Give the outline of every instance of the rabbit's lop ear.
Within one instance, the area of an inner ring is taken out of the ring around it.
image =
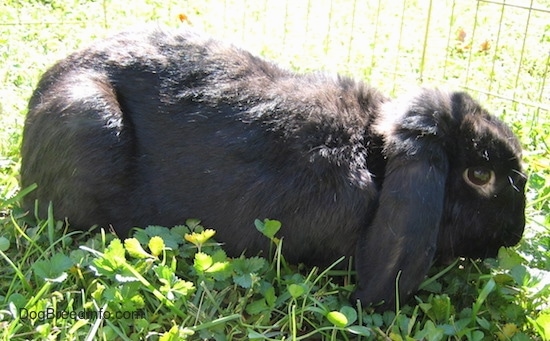
[[[449,94],[436,90],[423,90],[418,94],[409,98],[387,104],[383,109],[375,128],[384,138],[385,152],[387,163],[377,209],[372,222],[358,241],[356,264],[359,283],[353,298],[360,299],[363,304],[376,304],[383,302],[382,310],[394,308],[395,296],[405,299],[420,284],[431,265],[435,253],[439,226],[443,211],[445,189],[449,166],[446,146],[453,128],[456,122],[452,116],[452,111]]]

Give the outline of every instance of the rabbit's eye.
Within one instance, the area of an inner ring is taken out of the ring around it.
[[[495,178],[495,174],[492,170],[485,167],[472,167],[466,169],[463,174],[465,181],[470,185],[474,187],[485,187],[494,183]]]
[[[481,186],[489,182],[491,178],[491,170],[484,168],[480,167],[478,168],[469,168],[466,170],[467,174],[466,175],[468,180],[475,185],[480,186]]]

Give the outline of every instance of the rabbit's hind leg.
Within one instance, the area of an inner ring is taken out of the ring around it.
[[[73,227],[87,228],[96,223],[106,227],[110,223],[125,226],[115,226],[119,232],[126,233],[129,215],[129,193],[132,189],[133,132],[130,120],[126,118],[119,105],[115,91],[105,76],[92,72],[85,72],[81,70],[49,82],[42,81],[29,105],[29,112],[23,136],[22,153],[22,185],[27,186],[35,182],[39,187],[25,199],[25,207],[31,210],[38,199],[40,216],[44,218],[49,202],[53,203],[55,218],[60,219],[69,218],[69,222]]]

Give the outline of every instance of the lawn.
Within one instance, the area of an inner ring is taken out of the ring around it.
[[[550,1],[531,1],[531,10],[520,0],[501,5],[498,1],[401,1],[397,2],[328,0],[316,1],[227,0],[183,1],[27,1],[5,0],[0,6],[0,226],[0,335],[5,339],[112,339],[313,340],[550,340],[550,193],[550,106]],[[131,238],[123,241],[96,227],[88,232],[71,231],[66,223],[52,219],[37,221],[19,207],[20,198],[29,190],[18,187],[19,149],[27,102],[40,75],[55,61],[101,37],[124,28],[144,24],[178,26],[189,25],[238,44],[301,73],[321,69],[360,77],[391,95],[398,95],[419,84],[463,88],[483,102],[487,109],[507,122],[521,140],[528,179],[527,230],[518,247],[501,249],[497,259],[479,260],[460,259],[447,268],[433,268],[414,299],[394,312],[377,313],[349,303],[347,298],[353,289],[354,271],[339,271],[286,263],[277,238],[277,220],[248,222],[273,243],[273,253],[265,258],[249,255],[236,259],[227,257],[211,229],[193,218],[172,229],[158,226],[144,227]]]

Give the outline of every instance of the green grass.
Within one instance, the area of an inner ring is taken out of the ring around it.
[[[429,1],[385,2],[381,1],[258,1],[236,0],[191,2],[171,1],[94,2],[90,1],[5,1],[0,6],[0,233],[0,333],[3,339],[127,339],[304,340],[386,340],[544,340],[550,338],[550,168],[547,142],[550,138],[549,85],[550,13],[479,1],[433,1],[429,12]],[[376,313],[350,304],[347,298],[354,285],[353,271],[311,268],[285,262],[276,233],[277,221],[248,222],[272,241],[273,251],[270,256],[229,259],[210,232],[193,219],[176,228],[150,227],[136,232],[133,239],[121,241],[98,229],[88,232],[70,231],[65,223],[51,219],[35,222],[32,212],[23,212],[17,204],[26,191],[18,186],[19,148],[26,104],[41,73],[56,60],[98,38],[125,27],[151,22],[181,27],[178,14],[186,14],[191,24],[216,36],[233,40],[255,52],[300,71],[322,69],[350,74],[366,80],[390,94],[399,94],[418,83],[466,88],[497,115],[510,124],[522,141],[528,181],[527,227],[524,240],[515,248],[502,249],[497,259],[478,261],[463,259],[446,268],[433,268],[411,305],[402,305],[397,312]],[[548,1],[539,1],[537,8],[550,8]],[[467,34],[464,41],[458,40],[461,29]]]

